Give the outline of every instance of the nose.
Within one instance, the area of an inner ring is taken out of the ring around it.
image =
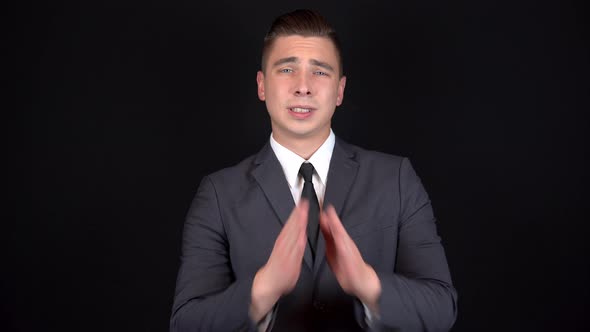
[[[297,96],[310,96],[312,93],[310,83],[311,83],[309,79],[305,73],[301,73],[298,77],[296,82],[294,94]]]

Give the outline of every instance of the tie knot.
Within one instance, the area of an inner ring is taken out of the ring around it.
[[[314,168],[312,164],[310,163],[304,162],[306,163],[302,163],[301,168],[300,166],[299,174],[301,174],[305,182],[312,182],[312,177],[314,170]]]

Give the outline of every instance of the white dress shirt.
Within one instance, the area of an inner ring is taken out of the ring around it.
[[[270,143],[272,149],[280,163],[289,186],[295,205],[299,202],[303,188],[304,182],[303,177],[299,176],[299,171],[301,166],[304,162],[308,162],[312,164],[315,170],[312,177],[312,181],[319,201],[320,206],[322,206],[326,186],[329,167],[335,142],[335,136],[331,129],[330,134],[326,140],[310,158],[306,160],[277,142],[271,134]]]

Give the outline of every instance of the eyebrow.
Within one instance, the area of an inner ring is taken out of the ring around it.
[[[324,68],[325,69],[334,72],[334,70],[332,66],[327,63],[313,59],[312,58],[309,62],[313,65]]]
[[[275,67],[288,63],[299,63],[300,61],[298,57],[285,57],[287,58],[282,58],[273,63],[273,67]],[[321,67],[327,70],[334,72],[334,70],[332,66],[325,62],[320,61],[315,59],[311,59],[310,58],[309,63],[316,66]]]
[[[282,58],[273,63],[273,67],[279,66],[288,63],[298,63],[299,61],[300,60],[296,57],[285,57],[287,58]]]

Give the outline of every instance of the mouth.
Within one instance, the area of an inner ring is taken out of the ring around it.
[[[303,120],[308,118],[312,116],[313,112],[315,109],[311,107],[302,105],[298,105],[298,106],[289,107],[288,110],[289,114],[294,118],[298,120]]]
[[[309,113],[314,109],[310,107],[306,107],[302,106],[301,107],[297,106],[298,107],[292,107],[288,108],[289,111],[294,113],[303,114]]]

